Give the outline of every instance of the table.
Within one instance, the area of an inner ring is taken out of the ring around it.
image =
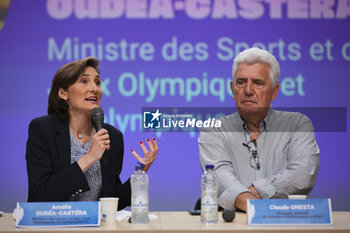
[[[129,223],[125,220],[121,222],[118,222],[116,226],[108,227],[87,227],[65,228],[16,228],[11,214],[4,214],[0,219],[0,233],[9,232],[9,233],[18,232],[46,232],[50,233],[69,232],[75,233],[92,232],[116,232],[120,233],[161,232],[167,232],[172,233],[179,232],[183,233],[190,232],[188,233],[225,232],[232,232],[236,233],[241,232],[257,233],[278,232],[296,233],[305,232],[309,233],[318,232],[329,232],[333,233],[344,232],[350,232],[350,212],[333,212],[333,225],[321,226],[323,225],[303,226],[248,226],[247,221],[246,214],[242,213],[236,213],[236,219],[231,223],[224,222],[220,213],[218,224],[210,226],[204,225],[200,223],[199,216],[191,216],[186,212],[151,212],[159,218],[151,220],[149,224],[143,225],[134,225]]]

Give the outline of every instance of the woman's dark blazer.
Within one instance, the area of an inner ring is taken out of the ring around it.
[[[76,162],[71,165],[71,153],[70,142],[69,125],[54,114],[41,117],[36,118],[30,122],[26,151],[26,155],[29,191],[28,192],[28,201],[68,201],[69,196],[90,190],[86,177]],[[104,124],[104,128],[108,130],[111,143],[110,149],[106,151],[100,161],[102,174],[102,189],[99,197],[119,197],[119,205],[118,209],[122,209],[130,205],[131,194],[130,179],[122,184],[119,176],[122,170],[124,146],[123,141],[123,136],[121,132],[109,124]]]

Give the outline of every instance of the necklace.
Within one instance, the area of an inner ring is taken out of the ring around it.
[[[84,134],[82,133],[77,133],[78,139],[81,140],[84,138]],[[70,130],[72,133],[73,135],[73,131],[71,127]]]

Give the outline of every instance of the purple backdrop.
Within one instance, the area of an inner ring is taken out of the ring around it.
[[[92,55],[100,58],[104,92],[102,103],[107,121],[123,131],[125,143],[125,155],[122,179],[126,180],[132,172],[136,161],[129,152],[132,148],[141,153],[137,141],[156,136],[160,147],[157,160],[150,170],[150,210],[182,210],[191,209],[200,195],[200,170],[197,142],[198,133],[151,133],[141,132],[141,107],[235,107],[227,85],[231,77],[232,61],[237,52],[247,47],[256,46],[270,50],[281,64],[280,91],[272,106],[281,107],[344,107],[348,113],[350,94],[348,89],[350,69],[350,34],[349,27],[350,1],[313,1],[309,0],[281,1],[259,1],[181,0],[175,1],[157,0],[85,0],[43,0],[33,1],[19,0],[14,1],[0,1],[0,78],[4,85],[0,93],[2,113],[0,119],[2,129],[0,153],[0,210],[13,211],[16,201],[25,201],[27,194],[27,179],[25,161],[25,148],[28,124],[35,117],[46,114],[48,91],[54,74],[59,67],[72,60]],[[321,165],[317,181],[311,196],[321,198],[332,198],[333,210],[350,210],[350,204],[347,199],[350,189],[348,180],[350,159],[347,144],[350,138],[347,121],[350,117],[346,116],[345,120],[340,122],[344,129],[315,133],[321,151],[320,158]],[[168,80],[177,80],[177,85]]]

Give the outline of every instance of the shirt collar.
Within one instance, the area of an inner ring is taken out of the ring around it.
[[[260,122],[259,129],[260,131],[264,130],[269,131],[272,122],[273,114],[274,116],[274,111],[272,107],[270,107],[269,111],[265,118]],[[243,129],[247,131],[249,131],[244,121],[241,117],[239,113],[237,112],[239,117],[240,125],[242,125]]]

